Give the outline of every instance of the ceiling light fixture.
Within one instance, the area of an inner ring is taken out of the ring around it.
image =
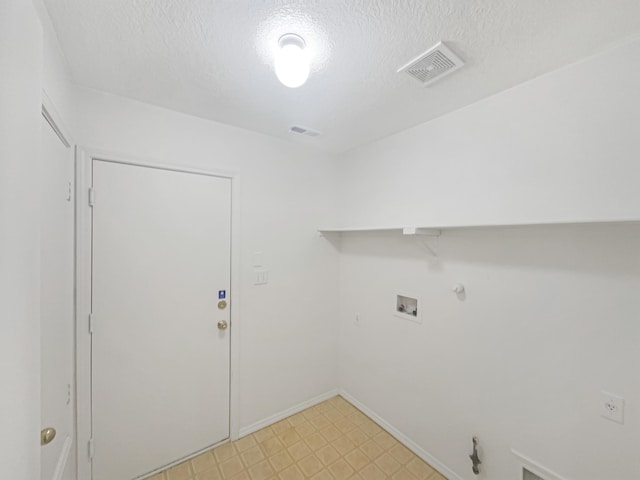
[[[290,88],[296,88],[304,84],[308,78],[310,71],[309,60],[305,51],[305,42],[303,38],[295,34],[288,33],[280,37],[278,41],[279,49],[276,54],[274,65],[276,75],[282,84]]]

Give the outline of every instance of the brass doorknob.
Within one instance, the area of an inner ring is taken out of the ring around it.
[[[46,445],[50,443],[55,438],[56,434],[56,430],[53,428],[46,428],[41,431],[41,445]]]
[[[222,320],[218,322],[217,325],[220,330],[224,330],[228,328],[228,325],[226,321]]]

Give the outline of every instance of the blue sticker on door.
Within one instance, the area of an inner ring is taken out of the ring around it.
[[[226,290],[219,290],[218,293],[218,299],[225,299],[226,297]]]

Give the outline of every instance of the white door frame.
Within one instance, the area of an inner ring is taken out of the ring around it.
[[[76,354],[77,424],[77,471],[79,480],[90,480],[92,476],[90,455],[91,423],[91,337],[88,326],[91,303],[91,210],[88,193],[92,182],[92,160],[100,160],[123,164],[205,175],[230,179],[231,183],[231,287],[230,374],[229,431],[230,439],[237,439],[239,435],[239,368],[240,321],[240,234],[239,208],[240,201],[239,176],[233,173],[212,171],[166,164],[119,154],[76,146]]]
[[[72,155],[74,144],[74,140],[54,104],[43,88],[41,100],[41,114],[65,147],[69,150],[70,155]],[[73,455],[70,455],[71,450],[74,446],[73,444],[77,437],[76,395],[75,366],[72,379],[71,392],[70,392],[73,410],[71,430],[71,436],[66,439],[59,459],[53,474],[53,480],[60,480],[63,476],[67,464]],[[69,467],[72,473],[73,478],[77,478],[76,465],[71,464]],[[69,193],[73,204],[75,204],[75,194],[70,188]],[[74,303],[73,320],[75,323],[75,297],[73,301]],[[75,362],[75,349],[72,353]],[[75,277],[72,281],[75,283]]]
[[[68,130],[62,121],[58,112],[50,98],[44,89],[42,92],[42,100],[41,111],[42,115],[49,124],[66,148],[70,148],[73,147],[74,143],[73,139]]]

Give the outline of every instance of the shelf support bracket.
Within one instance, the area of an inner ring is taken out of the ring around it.
[[[410,227],[404,227],[402,230],[403,235],[414,236],[419,242],[427,251],[431,255],[434,257],[438,257],[438,255],[434,248],[429,244],[430,240],[436,239],[440,237],[441,231],[437,229],[424,228]]]

